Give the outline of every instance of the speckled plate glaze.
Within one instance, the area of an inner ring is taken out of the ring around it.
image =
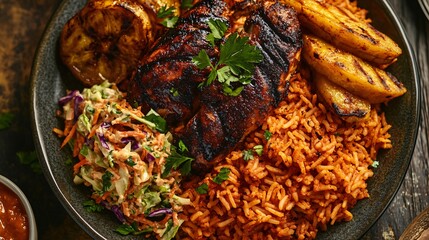
[[[58,108],[57,100],[65,94],[66,89],[83,89],[61,63],[58,54],[58,41],[61,30],[65,23],[85,4],[86,0],[64,0],[53,16],[40,43],[34,62],[32,74],[32,109],[34,137],[41,165],[44,173],[51,187],[62,204],[79,225],[95,239],[131,239],[131,237],[121,237],[112,231],[119,224],[113,215],[105,211],[101,213],[89,213],[84,210],[82,203],[89,198],[89,191],[84,187],[73,184],[72,169],[64,163],[71,155],[70,151],[60,149],[60,141],[52,131],[54,127],[62,126],[60,120],[55,117],[55,112]],[[375,174],[368,182],[368,186],[371,197],[358,202],[352,210],[354,217],[353,221],[345,223],[340,223],[328,228],[327,232],[319,232],[318,239],[358,239],[373,225],[387,207],[399,188],[411,161],[417,135],[420,112],[419,99],[419,84],[418,67],[403,28],[388,2],[384,0],[359,0],[360,6],[369,10],[369,17],[373,19],[373,25],[395,40],[404,51],[396,63],[388,69],[405,85],[408,91],[405,95],[390,102],[385,110],[388,121],[393,125],[391,132],[394,149],[380,152],[379,156],[380,166],[375,170]]]

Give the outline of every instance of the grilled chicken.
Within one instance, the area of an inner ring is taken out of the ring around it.
[[[149,49],[164,29],[156,17],[156,12],[160,10],[161,5],[169,7],[175,7],[179,10],[179,2],[175,0],[120,0],[116,1],[110,0],[90,0],[76,15],[67,22],[62,31],[60,39],[60,55],[63,62],[70,70],[74,76],[87,86],[91,86],[95,84],[99,84],[106,80],[116,83],[129,78],[139,62],[141,58]]]
[[[199,92],[197,88],[198,84],[204,81],[207,77],[208,72],[200,71],[192,61],[192,58],[198,54],[201,49],[205,49],[211,58],[216,56],[217,52],[206,39],[207,34],[209,34],[210,30],[206,22],[210,19],[219,19],[227,22],[229,13],[226,4],[218,0],[211,1],[203,1],[187,12],[178,22],[175,28],[169,30],[159,41],[153,49],[151,53],[143,59],[143,64],[139,66],[133,79],[125,83],[126,87],[121,86],[121,88],[126,88],[131,103],[136,103],[141,106],[143,105],[144,110],[154,109],[162,116],[166,119],[169,124],[174,126],[183,125],[195,114],[194,108],[198,108],[198,100]]]
[[[224,95],[221,83],[215,82],[210,86],[199,89],[198,85],[207,78],[208,71],[198,69],[191,61],[192,57],[196,56],[201,49],[205,49],[210,57],[217,56],[217,49],[213,49],[205,39],[210,30],[205,22],[210,18],[227,20],[230,13],[226,4],[218,0],[209,0],[202,2],[188,13],[179,23],[176,29],[171,30],[156,46],[143,65],[139,67],[134,77],[128,84],[128,97],[130,101],[153,108],[166,118],[169,124],[176,127],[173,131],[177,139],[181,139],[188,147],[190,152],[196,159],[193,167],[200,172],[210,169],[212,163],[226,154],[241,142],[246,135],[261,125],[273,108],[286,96],[289,78],[299,61],[300,51],[302,44],[300,26],[294,10],[279,3],[266,3],[254,12],[246,21],[244,26],[252,44],[261,50],[264,58],[256,67],[251,84],[245,86],[240,95],[235,97]]]

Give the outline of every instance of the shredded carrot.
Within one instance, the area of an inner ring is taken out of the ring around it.
[[[95,109],[95,114],[94,112],[93,118],[92,125],[95,125],[97,122],[101,111],[99,109]]]
[[[64,140],[61,145],[61,149],[62,148],[71,140],[74,135],[76,131],[77,125],[77,123],[75,123],[65,139]]]
[[[77,135],[75,141],[73,151],[73,156],[75,157],[77,156],[79,152],[82,147],[85,140],[85,139],[82,135],[78,134],[75,135]]]
[[[53,132],[57,134],[59,137],[63,137],[64,136],[64,132],[61,130],[57,128],[53,128]]]
[[[74,124],[73,121],[67,120],[65,122],[64,132],[63,130],[64,134],[64,136],[67,136],[72,128]]]
[[[79,155],[79,157],[80,161],[76,163],[73,167],[74,173],[78,173],[79,169],[84,165],[89,164],[88,160],[81,155]],[[83,157],[80,157],[81,156]]]
[[[97,129],[98,129],[99,126],[95,124],[93,124],[93,126],[88,136],[87,137],[88,139],[92,138],[95,134]]]

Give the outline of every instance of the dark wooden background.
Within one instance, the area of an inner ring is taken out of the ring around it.
[[[89,239],[88,235],[70,218],[53,194],[42,174],[37,174],[27,165],[21,164],[16,156],[16,152],[30,152],[34,150],[31,132],[30,109],[30,83],[29,78],[33,57],[39,40],[46,24],[61,0],[0,0],[0,112],[8,111],[15,114],[15,120],[10,129],[0,131],[0,174],[7,176],[21,187],[28,197],[32,204],[38,226],[39,239]],[[401,234],[412,220],[429,205],[429,184],[428,179],[429,163],[428,126],[429,120],[427,98],[429,91],[429,37],[429,22],[424,16],[416,0],[390,0],[401,20],[420,64],[422,96],[422,115],[419,134],[413,159],[404,181],[397,194],[388,208],[378,221],[362,239],[398,239]]]

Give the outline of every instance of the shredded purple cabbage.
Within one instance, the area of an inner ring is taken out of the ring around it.
[[[73,99],[76,95],[80,95],[79,91],[77,90],[73,90],[73,91],[69,93],[69,94],[65,96],[60,98],[58,102],[59,105],[62,106],[66,104]]]
[[[76,121],[81,113],[79,110],[79,106],[82,101],[84,100],[82,96],[78,93],[74,98],[74,120]]]
[[[140,147],[140,146],[137,141],[136,141],[134,137],[125,137],[121,139],[121,142],[124,144],[129,144],[127,143],[131,142],[131,149],[134,151]]]
[[[115,205],[112,205],[110,209],[115,215],[120,222],[125,223],[126,221],[125,217],[121,210],[120,210],[119,206]]]
[[[102,128],[106,129],[112,126],[111,123],[107,122],[103,122],[100,126]]]
[[[162,209],[158,209],[153,211],[149,214],[148,213],[147,217],[157,217],[162,216],[168,214],[172,214],[173,212],[171,208],[160,208]]]
[[[148,162],[152,162],[155,161],[155,158],[152,154],[148,153],[147,152],[146,158]]]
[[[97,135],[101,143],[102,147],[106,148],[108,150],[110,149],[108,144],[107,143],[107,142],[103,134],[97,133]]]

